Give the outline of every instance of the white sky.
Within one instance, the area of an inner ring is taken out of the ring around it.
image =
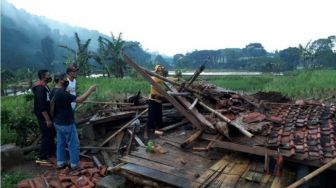
[[[190,52],[195,50],[233,48],[244,48],[248,43],[259,42],[269,51],[279,50],[304,44],[310,40],[314,40],[336,34],[336,0],[330,0],[118,0],[9,0],[18,8],[22,8],[31,13],[85,28],[97,30],[108,35],[111,31],[116,35],[122,31],[124,40],[139,41],[145,49],[162,53],[168,55]]]

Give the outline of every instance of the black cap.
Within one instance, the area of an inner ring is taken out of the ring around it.
[[[71,63],[73,64],[69,64],[67,67],[66,71],[67,73],[75,71],[79,71],[78,65],[75,63]]]

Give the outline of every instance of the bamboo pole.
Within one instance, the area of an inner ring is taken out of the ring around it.
[[[309,180],[313,178],[319,174],[326,170],[332,166],[336,164],[336,158],[334,158],[334,159],[330,161],[314,171],[309,174],[301,179],[288,186],[287,188],[294,188],[298,187],[303,184]]]
[[[200,101],[197,103],[199,104],[209,111],[213,113],[223,120],[230,124],[231,125],[235,127],[242,133],[246,136],[250,138],[254,135],[243,128],[243,127],[236,123],[232,121],[228,118],[215,110],[211,108],[202,102]]]

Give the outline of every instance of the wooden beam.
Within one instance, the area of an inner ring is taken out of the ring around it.
[[[194,108],[191,110],[190,111],[198,120],[199,121],[205,126],[206,126],[212,129],[215,129],[215,127],[205,118],[203,114],[202,114],[196,109]],[[177,99],[187,108],[189,108],[191,105],[191,103],[185,98],[181,96],[177,96]],[[174,92],[177,92],[177,90],[173,87],[169,88]]]
[[[115,132],[110,136],[98,145],[101,147],[103,146],[119,133],[125,129],[129,126],[137,119],[143,115],[149,110],[147,109],[143,111],[135,117],[133,119],[127,123],[125,125]]]
[[[294,188],[298,187],[303,184],[309,180],[313,178],[319,174],[326,170],[332,166],[336,164],[336,158],[334,158],[334,159],[330,161],[324,165],[317,169],[312,172],[301,179],[288,186],[287,188]]]
[[[202,72],[205,68],[204,64],[202,65],[195,71],[193,75],[188,82],[183,88],[182,86],[181,89],[178,91],[183,91],[184,87],[186,87],[187,88],[193,83]]]
[[[197,103],[199,104],[209,111],[213,113],[226,122],[235,127],[242,133],[246,136],[250,138],[254,135],[253,134],[249,132],[240,125],[235,122],[231,121],[230,119],[213,109],[207,105],[200,101]]]
[[[265,156],[265,154],[266,152],[268,156],[278,156],[279,153],[277,151],[268,149],[264,147],[256,146],[250,146],[238,144],[230,142],[223,141],[213,140],[214,144],[211,147],[223,148],[224,149],[240,152],[246,153],[253,154],[261,156]]]
[[[184,119],[181,121],[173,124],[160,129],[160,131],[165,131],[163,132],[168,131],[172,129],[182,125],[188,122],[189,121],[187,121]]]
[[[157,83],[138,65],[131,60],[126,54],[124,54],[124,58],[126,62],[127,63],[143,76],[145,80],[147,80],[156,90],[172,104],[173,104],[175,108],[191,122],[195,127],[200,128],[202,127],[198,120],[195,118],[193,114],[192,114],[181,105],[175,98],[171,96]]]

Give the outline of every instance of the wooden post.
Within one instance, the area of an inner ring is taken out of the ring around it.
[[[332,166],[336,164],[336,158],[334,158],[334,159],[330,161],[314,171],[309,174],[301,179],[288,186],[287,188],[294,188],[298,187],[309,180],[313,178],[319,174],[326,170]]]
[[[124,58],[126,62],[127,63],[142,75],[146,81],[147,80],[163,97],[164,97],[172,104],[173,104],[175,108],[191,122],[195,127],[200,128],[202,127],[196,117],[182,106],[175,98],[171,96],[157,83],[138,65],[131,60],[126,54],[124,54]]]
[[[213,113],[231,125],[235,127],[242,133],[248,137],[250,138],[254,135],[243,128],[243,127],[236,123],[232,121],[228,118],[215,110],[211,108],[202,102],[200,101],[197,103],[199,104],[209,111]]]

